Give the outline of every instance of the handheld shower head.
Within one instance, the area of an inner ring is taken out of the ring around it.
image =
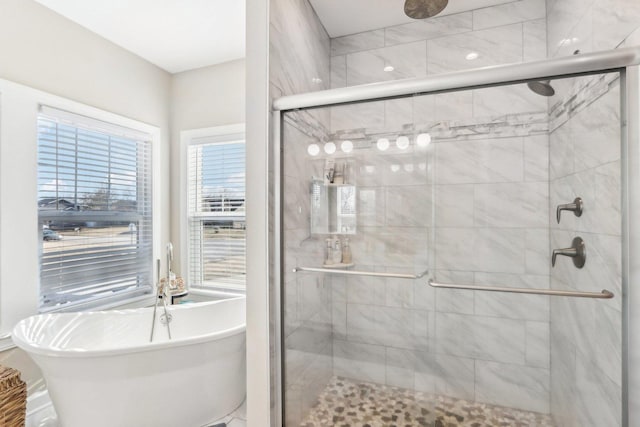
[[[404,7],[404,11],[407,16],[414,19],[423,19],[432,17],[443,11],[448,4],[448,0],[405,0]]]

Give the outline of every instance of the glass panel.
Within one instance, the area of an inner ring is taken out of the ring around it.
[[[619,73],[550,80],[553,96],[541,96],[538,82],[460,91],[284,113],[283,129],[284,355],[284,398],[286,425],[497,425],[506,418],[519,425],[553,426],[558,425],[621,426],[621,324],[620,107]],[[351,164],[348,183],[356,193],[353,235],[332,226],[327,203],[326,164]],[[441,283],[589,292],[612,291],[616,296],[610,300],[433,288],[428,279]],[[294,267],[326,267],[347,240],[352,265],[339,265],[347,271],[414,274],[428,268],[430,278],[413,279],[293,271]],[[559,252],[554,268],[550,264],[553,250],[568,249],[578,235],[585,241],[587,257],[583,268],[575,267],[571,250]],[[575,198],[581,197],[584,209],[578,216]],[[561,205],[559,224],[556,219],[556,208]]]

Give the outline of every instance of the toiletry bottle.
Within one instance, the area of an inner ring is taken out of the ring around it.
[[[332,265],[333,263],[333,244],[332,239],[328,238],[326,240],[326,256],[325,260],[324,265]]]
[[[342,263],[345,264],[351,264],[352,262],[352,255],[348,237],[347,239],[346,237],[342,245]]]
[[[333,182],[335,184],[343,184],[344,182],[344,163],[339,163],[335,165],[335,170]]]
[[[333,258],[333,264],[340,264],[342,261],[342,255],[341,242],[339,238],[335,238],[333,246],[333,254],[332,252]]]

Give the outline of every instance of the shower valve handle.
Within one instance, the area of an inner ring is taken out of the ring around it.
[[[558,205],[556,211],[556,218],[558,223],[560,223],[561,215],[561,211],[566,210],[573,211],[575,216],[580,217],[583,211],[583,202],[580,197],[576,197],[572,203]]]
[[[575,237],[572,242],[572,246],[569,248],[558,249],[554,249],[552,253],[552,266],[555,267],[556,259],[558,255],[567,256],[573,258],[573,263],[577,268],[581,268],[584,266],[586,259],[586,247],[583,239],[579,237]]]

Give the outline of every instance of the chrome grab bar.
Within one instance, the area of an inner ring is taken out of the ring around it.
[[[562,290],[542,289],[515,288],[495,286],[480,286],[464,284],[438,283],[430,279],[428,282],[429,286],[436,288],[458,289],[471,290],[514,293],[531,294],[541,295],[562,296],[587,298],[608,299],[615,297],[613,293],[607,290],[603,290],[599,293],[595,292],[563,291]]]
[[[429,270],[425,270],[422,272],[417,274],[389,273],[365,271],[356,271],[326,268],[306,267],[296,267],[291,271],[296,272],[317,272],[347,275],[364,276],[385,277],[392,278],[413,279],[417,279],[421,278],[427,274]]]

